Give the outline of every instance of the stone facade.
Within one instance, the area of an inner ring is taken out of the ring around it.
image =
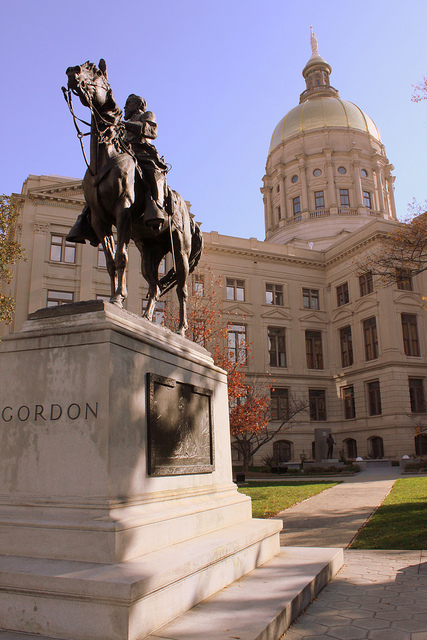
[[[266,241],[223,236],[214,231],[204,233],[205,251],[197,273],[212,272],[223,281],[222,311],[233,313],[233,323],[241,327],[252,350],[246,369],[250,379],[266,376],[279,416],[287,396],[310,398],[310,411],[297,417],[297,422],[260,451],[254,461],[259,463],[264,455],[273,453],[280,459],[300,460],[301,453],[311,459],[315,428],[331,429],[336,443],[334,454],[343,449],[347,457],[368,456],[398,458],[427,452],[426,438],[415,440],[414,416],[422,420],[427,372],[427,320],[421,297],[426,289],[425,275],[419,275],[401,289],[396,286],[385,288],[378,281],[359,275],[356,266],[365,252],[396,226],[392,169],[374,122],[356,106],[339,98],[338,93],[329,83],[330,67],[315,51],[303,71],[307,85],[299,105],[283,118],[274,131],[262,188],[265,210]],[[109,281],[101,253],[88,245],[67,248],[64,238],[84,203],[79,181],[51,176],[28,176],[19,199],[22,207],[20,234],[29,261],[17,264],[13,285],[17,303],[15,318],[9,330],[18,331],[29,313],[47,305],[109,296]],[[140,315],[147,288],[141,275],[138,252],[132,244],[129,253],[127,310]]]

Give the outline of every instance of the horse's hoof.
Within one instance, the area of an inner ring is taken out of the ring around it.
[[[120,308],[123,308],[124,297],[123,296],[119,294],[116,294],[111,297],[109,302]]]
[[[186,329],[185,327],[180,327],[182,328],[178,329],[177,334],[183,337],[185,337]]]

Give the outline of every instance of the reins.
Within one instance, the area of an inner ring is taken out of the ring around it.
[[[83,137],[90,135],[90,131],[86,133],[82,133],[77,122],[78,121],[90,127],[92,126],[87,122],[77,117],[75,114],[72,101],[71,90],[69,89],[67,90],[63,85],[62,90],[63,94],[73,119],[74,124],[80,144],[83,156],[88,169],[91,174],[92,174],[88,160],[86,154],[83,143]]]

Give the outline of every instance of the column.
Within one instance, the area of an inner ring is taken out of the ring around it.
[[[376,178],[376,183],[378,196],[379,208],[380,212],[384,213],[385,211],[384,197],[382,181],[382,176],[381,167],[379,163],[378,162],[376,168],[375,172]]]
[[[327,204],[328,208],[337,207],[336,196],[335,182],[334,178],[332,158],[330,152],[326,156],[326,164],[328,187],[328,200]]]
[[[29,297],[28,313],[31,313],[45,306],[46,304],[45,293],[43,290],[43,281],[46,250],[46,240],[50,224],[45,222],[36,222],[34,224],[33,255],[31,273]]]
[[[305,161],[305,155],[302,157],[298,155],[300,173],[301,187],[301,212],[308,212],[308,200],[307,185],[307,181]]]

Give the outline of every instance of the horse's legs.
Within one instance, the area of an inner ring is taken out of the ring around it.
[[[131,222],[129,209],[130,203],[127,198],[123,198],[117,205],[116,214],[117,240],[117,246],[115,254],[115,269],[117,274],[116,287],[114,292],[110,301],[118,306],[122,307],[123,303],[127,296],[126,281],[126,268],[128,260],[128,245],[130,241]]]
[[[177,333],[184,336],[188,327],[187,316],[187,299],[188,295],[186,282],[189,274],[189,265],[188,254],[183,248],[179,232],[175,231],[173,235],[174,237],[174,244],[176,264],[176,270],[177,282],[176,289],[179,302],[179,325]]]
[[[147,248],[140,242],[135,243],[141,254],[141,268],[142,274],[148,284],[149,289],[148,294],[148,301],[147,306],[143,314],[144,317],[151,321],[152,321],[156,304],[160,297],[161,292],[158,279],[158,268],[164,252],[154,247]]]
[[[113,296],[116,290],[117,284],[117,273],[115,263],[115,249],[114,238],[111,231],[111,226],[109,230],[103,225],[100,222],[96,216],[92,215],[91,224],[102,245],[106,259],[106,265],[108,273],[110,277],[111,292],[111,296]]]
[[[103,237],[102,244],[104,252],[106,259],[106,263],[107,271],[110,277],[111,293],[111,297],[113,297],[116,290],[117,284],[117,273],[115,263],[115,254],[114,239],[113,235],[108,235]]]

